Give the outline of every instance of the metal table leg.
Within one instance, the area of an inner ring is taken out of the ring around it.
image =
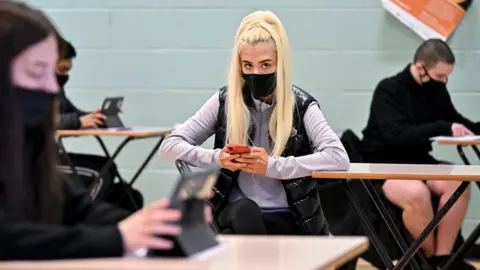
[[[480,237],[480,224],[479,224],[455,253],[453,253],[451,258],[444,267],[444,269],[450,269],[457,261],[462,260],[468,251],[475,243]],[[471,165],[465,154],[463,150],[463,146],[457,144],[457,151],[465,165]],[[478,158],[480,160],[480,151],[476,145],[471,145],[472,149]],[[480,182],[476,182],[478,188],[480,188]]]
[[[129,186],[133,185],[137,179],[151,160],[157,151],[163,141],[165,137],[161,136],[150,152],[147,157],[141,165],[137,170],[134,175],[128,183]],[[100,136],[95,136],[103,151],[108,159],[112,159],[112,158],[105,144]],[[120,175],[117,170],[116,175],[121,181],[123,181],[122,177]],[[111,162],[110,166],[114,164],[112,163]],[[133,139],[137,140],[139,139],[135,138]],[[122,146],[121,144],[119,147]]]
[[[478,238],[480,238],[480,224],[479,224],[465,241],[459,249],[455,252],[447,263],[444,267],[444,269],[451,269],[452,265],[456,262],[463,259],[465,255],[468,251],[475,243]]]
[[[355,210],[359,216],[361,222],[363,227],[364,227],[365,231],[386,267],[389,269],[393,269],[394,267],[392,260],[388,254],[388,253],[382,244],[378,236],[375,232],[368,218],[363,211],[362,207],[359,202],[352,190],[352,189],[348,180],[341,180],[342,184],[347,195]]]
[[[89,189],[93,187],[108,171],[108,170],[113,164],[115,160],[123,149],[130,141],[142,139],[148,139],[153,137],[138,138],[130,137],[125,138],[122,142],[113,153],[114,154],[110,155],[106,146],[102,139],[98,136],[95,136],[105,154],[107,158],[107,162],[105,163],[97,177],[94,180],[89,188]],[[151,160],[156,152],[157,152],[160,145],[163,141],[165,137],[164,136],[160,136],[158,141],[152,149],[147,157],[136,172],[132,178],[129,182],[124,182],[117,172],[117,177],[119,177],[121,185],[123,186],[125,194],[127,195],[134,208],[139,208],[135,201],[132,194],[129,191],[128,187],[132,186],[137,179]]]
[[[407,251],[398,262],[393,269],[403,269],[408,263],[414,255],[417,252],[421,245],[432,231],[437,227],[439,223],[454,204],[464,192],[470,184],[469,182],[462,182],[460,185],[445,204],[437,213],[432,220],[426,227],[419,237],[414,241]]]
[[[392,218],[389,214],[379,195],[376,191],[371,181],[360,180],[373,202],[380,214],[397,244],[403,254],[407,251],[407,244],[405,240],[395,224]],[[426,259],[423,253],[417,253],[418,256],[422,264],[421,268],[414,257],[412,260],[410,266],[414,269],[429,269],[431,268]]]
[[[111,156],[104,142],[100,136],[94,136],[102,149],[107,159],[107,161],[103,166],[99,173],[94,179],[88,188],[89,192],[91,191],[100,180],[108,171],[120,153],[128,143],[134,140],[147,139],[154,138],[152,137],[139,137],[141,138],[129,137],[125,138],[115,150]],[[147,157],[137,170],[134,175],[129,182],[124,181],[120,175],[118,171],[116,171],[116,175],[119,179],[121,184],[124,188],[125,193],[132,204],[136,208],[138,208],[133,197],[128,188],[133,185],[158,150],[159,147],[164,140],[165,136],[158,136],[159,139],[150,152]],[[78,174],[77,170],[74,165],[71,161],[63,144],[60,135],[58,139],[58,144],[61,150],[65,154],[74,175],[78,180]]]
[[[162,135],[152,149],[147,157],[141,165],[137,170],[134,175],[130,180],[128,183],[129,186],[132,186],[134,184],[145,168],[146,167],[157,152],[165,137],[163,136]]]
[[[57,144],[61,153],[61,154],[65,159],[67,162],[67,164],[70,168],[73,174],[75,185],[80,184],[81,184],[81,180],[80,182],[78,175],[79,176],[77,169],[74,165],[68,154],[68,153],[63,143],[63,138],[62,136],[58,136],[57,140]],[[85,187],[83,184],[82,187]]]
[[[459,145],[457,145],[457,151],[459,154],[461,158],[465,165],[470,165],[470,163],[463,150],[463,146]],[[475,146],[474,150],[476,148]],[[475,150],[478,151],[478,150],[479,149]]]
[[[106,146],[106,145],[103,140],[100,136],[94,136],[95,140],[96,139],[102,150],[103,151],[106,158],[109,159],[111,158],[111,156]],[[124,181],[124,180],[120,174],[119,174],[118,170],[115,171],[116,175],[115,175],[120,181]],[[113,163],[112,164],[113,166]]]

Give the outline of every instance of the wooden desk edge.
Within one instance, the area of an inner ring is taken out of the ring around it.
[[[337,269],[352,260],[358,257],[368,250],[369,244],[368,240],[366,242],[355,248],[343,256],[331,262],[321,269],[326,269],[324,270],[331,269]]]
[[[416,174],[386,173],[366,173],[344,172],[334,172],[323,171],[319,172],[312,172],[312,178],[317,179],[337,179],[360,180],[384,180],[388,179],[409,180],[431,180],[454,181],[480,181],[480,175],[451,175],[443,174],[445,175],[425,174]]]
[[[464,141],[446,140],[439,140],[435,142],[439,144],[440,145],[450,145],[465,146],[469,146],[480,145],[480,140]]]
[[[107,136],[128,137],[132,137],[136,138],[145,137],[166,136],[173,132],[173,129],[169,130],[155,131],[133,131],[135,130],[127,131],[104,131],[100,130],[96,131],[87,131],[65,130],[58,130],[56,135],[62,137],[71,137],[94,136]]]

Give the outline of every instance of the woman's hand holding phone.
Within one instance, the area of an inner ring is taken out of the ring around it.
[[[241,170],[253,174],[261,175],[265,175],[267,169],[268,163],[268,159],[269,155],[265,148],[258,147],[254,147],[250,148],[248,145],[236,144],[230,144],[224,147],[220,153],[220,159],[223,167],[229,170],[234,171]]]
[[[225,147],[227,147],[229,153],[232,154],[243,154],[250,153],[251,151],[250,147],[248,145],[244,144],[229,144]]]
[[[252,147],[250,153],[240,154],[240,157],[235,159],[235,162],[239,163],[244,165],[241,170],[252,174],[261,175],[265,175],[267,170],[268,164],[268,160],[269,156],[267,151],[263,148],[259,147]]]
[[[239,158],[240,154],[231,153],[230,151],[231,149],[227,146],[225,146],[220,152],[219,156],[222,167],[231,171],[237,171],[245,167],[245,164],[239,163],[234,160],[238,158]]]

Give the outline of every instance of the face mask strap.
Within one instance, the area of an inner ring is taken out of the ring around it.
[[[424,74],[420,76],[423,78],[426,77],[430,80],[433,81],[435,81],[430,75],[428,72],[426,67],[424,67],[426,66],[422,64],[422,69],[424,70]]]

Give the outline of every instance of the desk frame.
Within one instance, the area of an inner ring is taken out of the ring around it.
[[[136,203],[134,198],[128,188],[134,184],[145,168],[149,163],[159,148],[164,139],[169,132],[164,132],[166,133],[151,135],[141,136],[125,135],[124,140],[120,143],[111,155],[100,135],[63,135],[59,134],[58,137],[57,142],[61,151],[64,155],[73,173],[74,177],[78,180],[78,172],[68,155],[68,153],[63,143],[63,138],[83,136],[93,136],[97,141],[105,155],[107,161],[103,166],[99,173],[92,182],[90,186],[87,188],[89,192],[92,192],[96,185],[108,171],[113,164],[115,160],[129,142],[145,139],[158,138],[158,140],[150,152],[147,157],[139,167],[133,176],[128,182],[123,179],[117,170],[115,176],[118,178],[123,188],[125,193],[132,204],[134,208],[138,209],[139,207]]]
[[[431,232],[435,230],[439,223],[454,204],[470,185],[471,178],[476,176],[469,175],[468,177],[463,176],[455,177],[450,176],[446,179],[441,179],[447,177],[433,176],[429,177],[425,176],[408,175],[399,176],[398,179],[415,180],[419,178],[427,178],[425,180],[451,180],[461,182],[459,186],[441,209],[438,210],[434,217],[425,228],[418,238],[414,240],[407,249],[405,241],[387,211],[385,205],[381,202],[380,197],[373,187],[373,184],[369,181],[377,181],[385,178],[390,178],[397,179],[397,177],[385,176],[389,173],[378,174],[370,177],[375,178],[370,180],[365,176],[356,176],[362,179],[355,179],[355,173],[341,172],[322,172],[312,176],[317,179],[340,179],[343,186],[352,205],[359,216],[361,223],[375,248],[379,254],[387,269],[403,269],[409,264],[415,269],[430,269],[423,254],[417,252],[422,244]],[[374,204],[398,245],[403,254],[397,264],[393,265],[392,261],[385,248],[378,237],[353,191],[348,181],[357,180],[361,182],[367,191]],[[422,268],[420,268],[414,257],[416,254],[422,261]],[[453,257],[448,264],[453,263]],[[443,165],[434,165],[438,167]],[[437,177],[441,178],[439,179],[433,179]]]
[[[360,218],[361,222],[373,245],[379,254],[387,269],[404,269],[406,265],[410,264],[414,269],[423,269],[427,266],[425,257],[419,254],[420,259],[422,262],[422,268],[419,266],[414,257],[422,244],[430,234],[435,230],[439,223],[454,204],[464,192],[470,184],[469,182],[462,182],[460,185],[441,209],[436,213],[434,217],[425,228],[418,238],[414,240],[408,248],[404,239],[399,230],[393,221],[392,217],[388,213],[385,206],[381,201],[380,197],[373,187],[369,180],[358,180],[362,182],[366,190],[390,231],[401,251],[404,253],[396,265],[393,265],[392,260],[374,230],[368,218],[351,188],[348,180],[342,180],[344,188],[352,204]]]
[[[480,224],[478,224],[465,241],[462,245],[452,256],[449,262],[445,265],[444,269],[448,269],[457,261],[463,259],[468,251],[475,243],[480,237]],[[455,145],[458,153],[465,165],[471,165],[471,164],[463,150],[464,147],[470,146],[480,161],[480,151],[477,146],[480,142],[477,143],[473,142],[463,142],[449,141],[445,141],[437,141],[441,145]],[[478,188],[480,189],[480,182],[475,182]]]

